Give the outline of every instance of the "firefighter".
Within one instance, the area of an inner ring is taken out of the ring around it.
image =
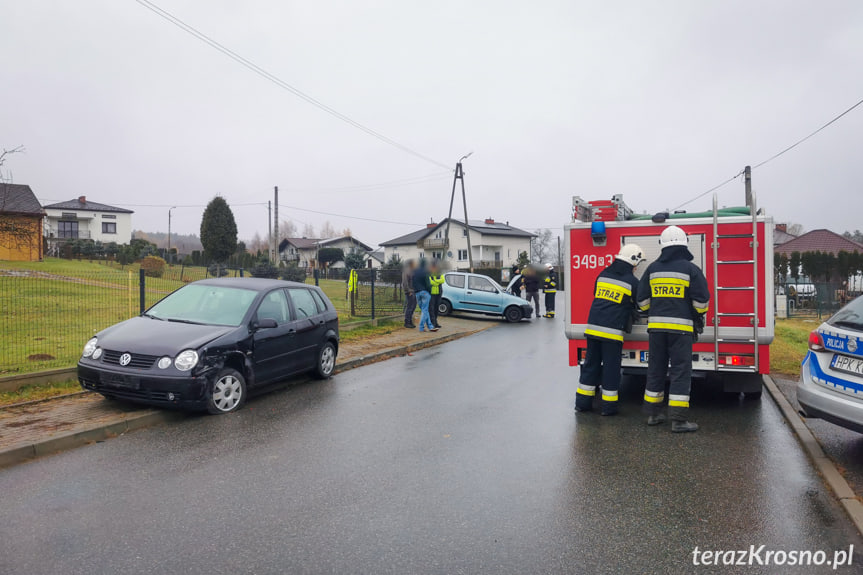
[[[545,318],[555,318],[555,300],[557,289],[557,282],[558,278],[553,266],[550,262],[546,264],[547,272],[543,285],[543,292],[545,295]]]
[[[642,250],[637,244],[625,244],[612,263],[600,273],[595,284],[594,299],[590,309],[586,330],[587,350],[581,373],[575,401],[575,411],[591,411],[597,387],[601,385],[602,415],[609,416],[618,414],[618,393],[621,376],[621,358],[624,334],[631,326],[633,317],[637,312],[635,301],[639,281],[632,272],[643,259]]]
[[[662,411],[666,373],[670,380],[668,414],[672,422],[672,432],[695,432],[699,426],[687,419],[690,398],[693,343],[697,324],[703,325],[703,315],[707,312],[710,295],[706,279],[701,269],[692,263],[693,257],[687,248],[688,239],[684,230],[676,226],[669,226],[660,234],[661,256],[648,266],[639,283],[637,295],[639,309],[649,312],[648,326],[649,344],[648,372],[643,406],[648,415],[647,424],[653,426],[664,422],[666,418]]]

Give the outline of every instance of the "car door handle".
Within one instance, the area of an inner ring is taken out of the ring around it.
[[[472,295],[474,293],[471,291],[467,291],[466,294]]]

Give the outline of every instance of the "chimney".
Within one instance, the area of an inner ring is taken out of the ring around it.
[[[783,223],[784,224],[776,224],[775,228],[780,231],[782,232],[786,232],[787,234],[787,224]]]
[[[78,201],[82,204],[86,204],[86,196],[81,195],[83,196],[79,196]]]
[[[495,220],[492,218],[486,218],[485,220],[485,224],[487,225],[491,225],[495,224]]]
[[[433,222],[429,222],[431,223],[427,223],[427,229],[429,229],[433,228],[437,226],[437,224]]]

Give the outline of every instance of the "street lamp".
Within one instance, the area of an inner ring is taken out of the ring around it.
[[[178,206],[171,206],[168,211],[168,235],[167,250],[166,254],[168,258],[169,263],[171,263],[171,216],[172,218],[171,210],[176,209]]]

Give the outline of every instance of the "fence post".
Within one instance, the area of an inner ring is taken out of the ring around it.
[[[241,278],[244,277],[244,270],[245,269],[241,268],[239,270],[239,275]]]
[[[316,268],[313,269],[313,274],[315,286],[319,286],[319,270]]]
[[[375,312],[375,277],[376,273],[375,270],[370,270],[370,276],[371,298],[371,317],[373,321],[376,317]]]
[[[140,309],[140,313],[143,314],[146,308],[145,279],[145,273],[144,269],[139,269],[139,289]]]
[[[128,302],[128,313],[130,318],[133,317],[134,313],[132,294],[133,294],[133,286],[132,271],[129,269],[127,273],[128,277],[128,297],[127,295]]]

